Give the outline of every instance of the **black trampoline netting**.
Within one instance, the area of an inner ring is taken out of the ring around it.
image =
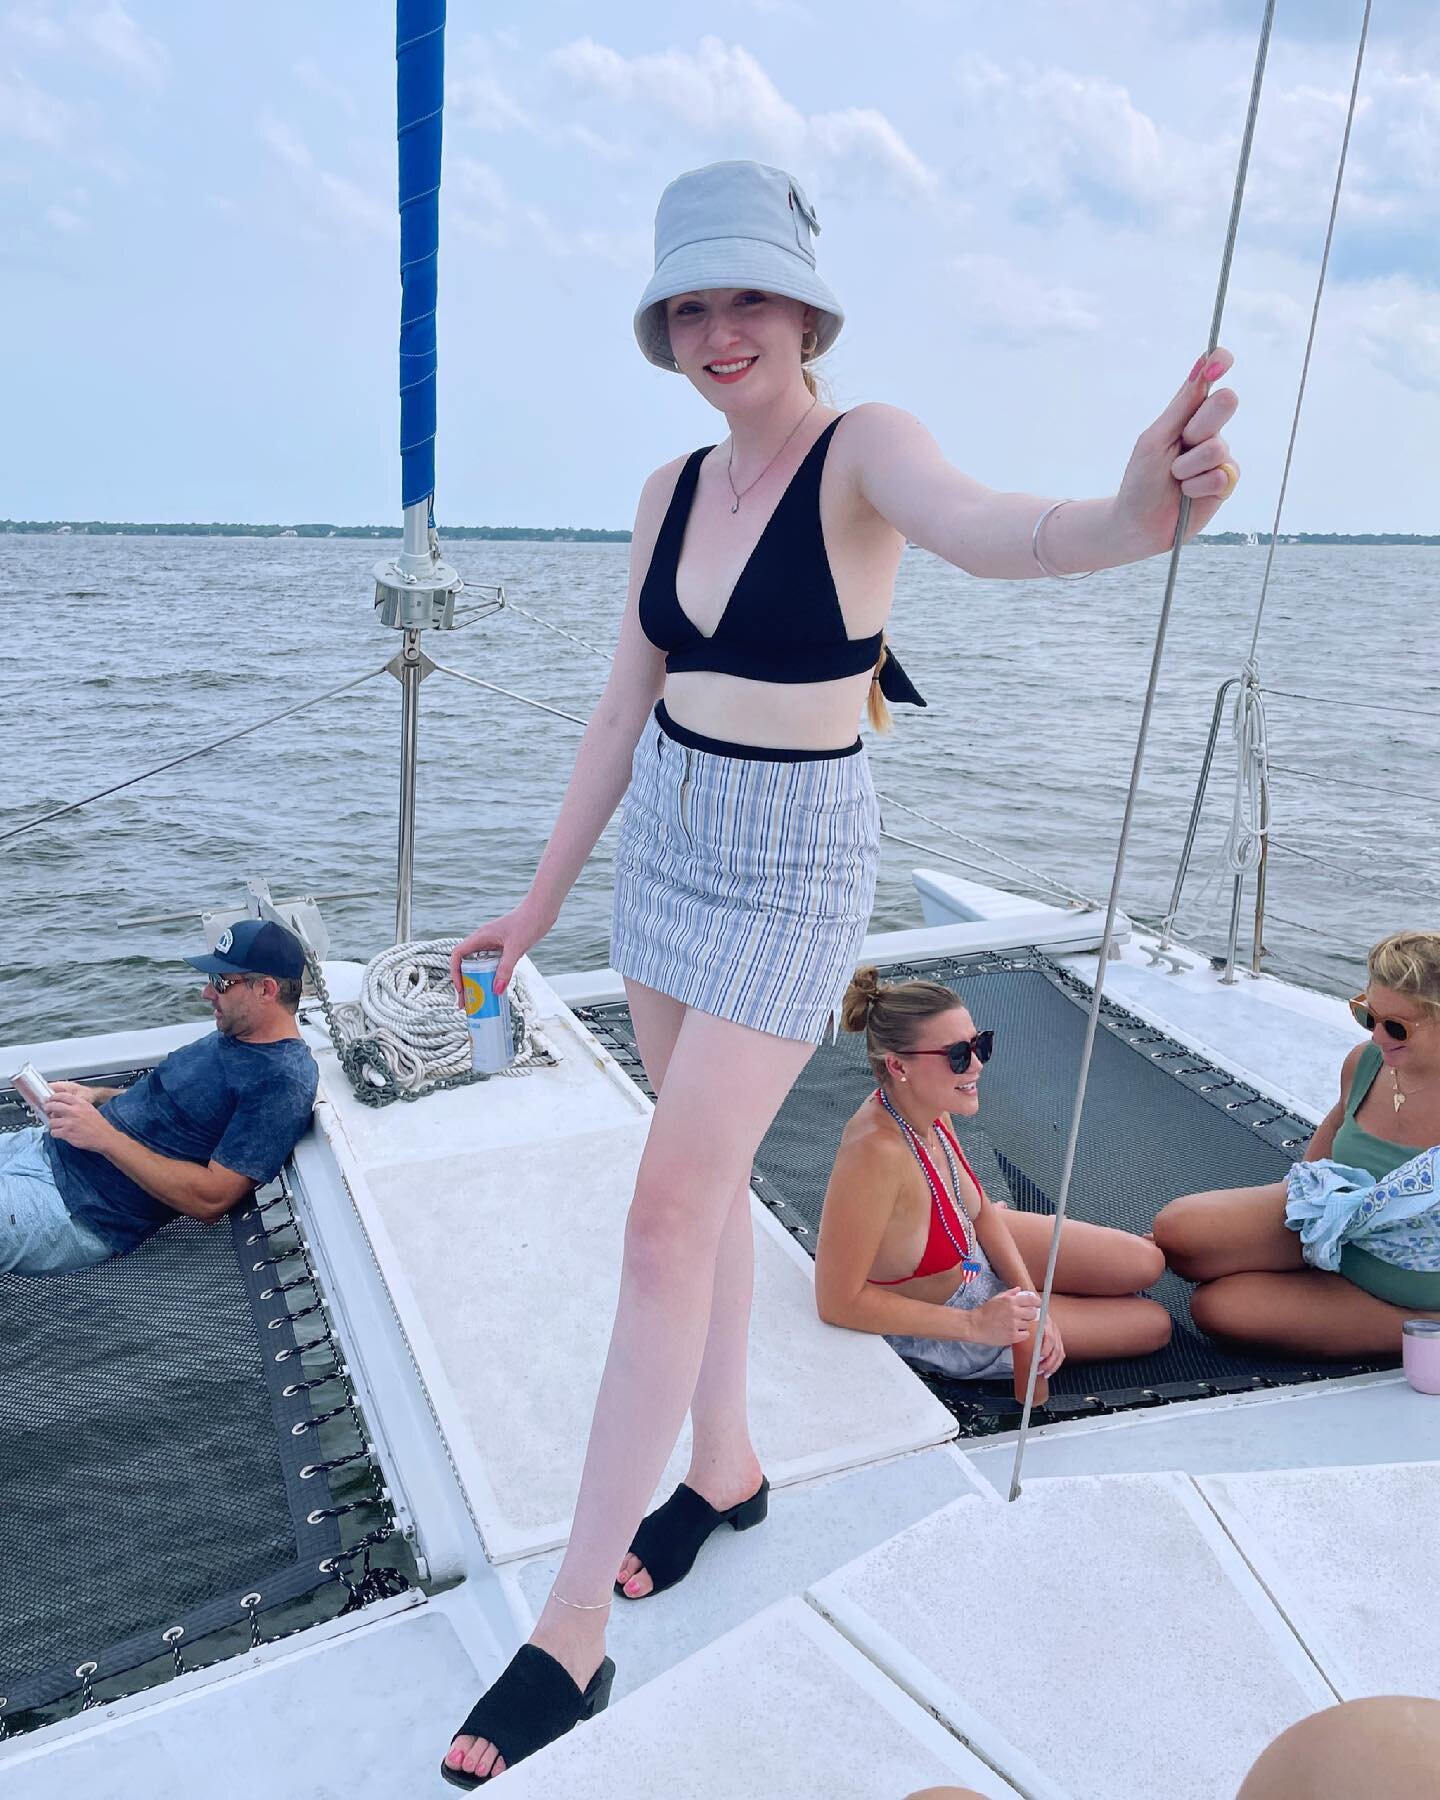
[[[1144,1233],[1162,1205],[1183,1193],[1279,1180],[1310,1138],[1311,1126],[1107,1000],[1097,1036],[1068,1206],[1072,1218]],[[956,988],[980,1028],[996,1030],[996,1051],[985,1072],[979,1116],[957,1122],[959,1136],[986,1190],[1023,1210],[1054,1213],[1091,992],[1040,952],[1025,952],[1003,957],[939,958],[882,967],[884,980],[932,979]],[[1171,1311],[1175,1330],[1168,1348],[1144,1359],[1064,1365],[1051,1382],[1050,1416],[1059,1417],[1374,1368],[1375,1362],[1318,1364],[1306,1369],[1274,1356],[1229,1351],[1196,1330],[1189,1317],[1189,1284],[1168,1273],[1151,1293]],[[860,1037],[842,1034],[816,1052],[781,1109],[756,1158],[756,1190],[812,1254],[828,1177],[843,1125],[874,1085]],[[967,1428],[983,1432],[1010,1421],[1015,1409],[1010,1382],[953,1382],[926,1376]],[[626,1008],[586,1008],[581,1015],[643,1083]]]
[[[339,1527],[330,1515],[328,1482],[300,1472],[318,1456],[309,1392],[284,1392],[300,1376],[296,1332],[266,1255],[267,1240],[253,1207],[210,1228],[182,1217],[125,1257],[56,1278],[0,1277],[0,1692],[9,1716],[77,1692],[80,1665],[93,1663],[97,1686],[168,1652],[163,1634],[181,1626],[183,1644],[335,1582],[334,1568],[320,1565],[340,1549]]]

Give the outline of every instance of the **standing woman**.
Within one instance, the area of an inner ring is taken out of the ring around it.
[[[1238,479],[1220,432],[1237,401],[1207,385],[1231,365],[1223,350],[1197,363],[1158,421],[1141,436],[1115,496],[1067,503],[993,491],[948,465],[924,427],[899,409],[871,403],[842,414],[823,402],[806,365],[835,343],[844,314],[814,267],[815,216],[799,185],[775,168],[735,161],[681,175],[663,193],[656,221],[656,270],[634,318],[641,350],[657,366],[681,373],[725,419],[725,441],[664,465],[644,484],[633,532],[629,593],[610,679],[585,733],[559,817],[528,894],[513,911],[475,929],[455,954],[499,950],[498,985],[551,926],[622,796],[612,947],[656,1104],[627,1222],[620,1293],[565,1558],[531,1639],[463,1723],[441,1767],[461,1787],[491,1778],[604,1706],[614,1668],[603,1653],[611,1593],[637,1600],[683,1577],[705,1537],[722,1522],[741,1530],[764,1519],[768,1490],[747,1429],[746,1361],[753,1264],[748,1190],[753,1157],[778,1108],[838,1009],[868,925],[878,856],[878,811],[856,725],[868,696],[872,724],[889,723],[876,685],[903,699],[908,687],[881,644],[906,537],[979,577],[1022,579],[1129,564],[1170,546],[1182,491],[1192,497],[1191,530],[1201,529]],[[640,1525],[688,1410],[694,1442],[686,1483]]]

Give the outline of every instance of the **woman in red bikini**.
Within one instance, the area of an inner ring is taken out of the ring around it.
[[[994,1044],[993,1031],[979,1031],[959,996],[940,984],[923,980],[883,986],[873,968],[861,968],[846,993],[841,1017],[846,1030],[866,1033],[868,1055],[879,1084],[845,1126],[828,1189],[817,1246],[816,1291],[820,1314],[828,1323],[884,1335],[900,1353],[951,1377],[1009,1376],[1013,1345],[1028,1337],[1037,1315],[1053,1223],[1048,1217],[1004,1209],[987,1198],[951,1128],[948,1115],[972,1116],[979,1111],[979,1085]],[[1172,1320],[1163,1306],[1139,1295],[1163,1273],[1164,1257],[1151,1241],[1124,1231],[1067,1220],[1062,1229],[1050,1312],[1040,1350],[1040,1374],[1050,1376],[1067,1356],[1079,1360],[1145,1355],[1168,1343]]]

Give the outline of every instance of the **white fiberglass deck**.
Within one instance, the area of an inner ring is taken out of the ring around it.
[[[316,1126],[329,1142],[374,1247],[491,1560],[501,1561],[564,1542],[617,1293],[624,1220],[651,1108],[533,970],[525,971],[558,1066],[516,1079],[499,1079],[375,1111],[353,1100],[328,1051],[321,1054],[323,1094]],[[816,1316],[809,1259],[756,1202],[756,1300],[751,1345],[751,1396],[756,1445],[773,1486],[874,1461],[954,1436],[954,1420],[879,1340],[827,1327]],[[689,1445],[682,1438],[661,1486],[683,1476]]]
[[[626,1796],[633,1800],[731,1800],[746,1795],[762,1800],[895,1800],[917,1789],[961,1784],[995,1800],[1009,1800],[1016,1792],[798,1598],[762,1613],[541,1755],[507,1773],[509,1800],[570,1800],[574,1796]]]
[[[811,1589],[815,1604],[882,1668],[1038,1800],[1209,1800],[1232,1793],[1261,1749],[1289,1725],[1334,1697],[1194,1487],[1184,1477],[1160,1475],[1032,1482],[1016,1504],[962,1498]]]

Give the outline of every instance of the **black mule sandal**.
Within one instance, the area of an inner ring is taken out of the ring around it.
[[[643,1520],[629,1549],[653,1580],[650,1594],[630,1596],[617,1579],[615,1592],[630,1600],[648,1599],[681,1581],[690,1571],[703,1544],[718,1527],[727,1523],[736,1531],[744,1531],[764,1521],[768,1512],[769,1480],[764,1478],[754,1495],[727,1510],[719,1511],[683,1482],[668,1500]]]
[[[484,1738],[494,1745],[508,1769],[604,1710],[609,1701],[615,1673],[614,1661],[606,1657],[583,1692],[562,1665],[539,1647],[526,1643],[472,1709],[454,1735]],[[452,1768],[443,1758],[439,1769],[446,1782],[469,1791],[493,1779]]]

